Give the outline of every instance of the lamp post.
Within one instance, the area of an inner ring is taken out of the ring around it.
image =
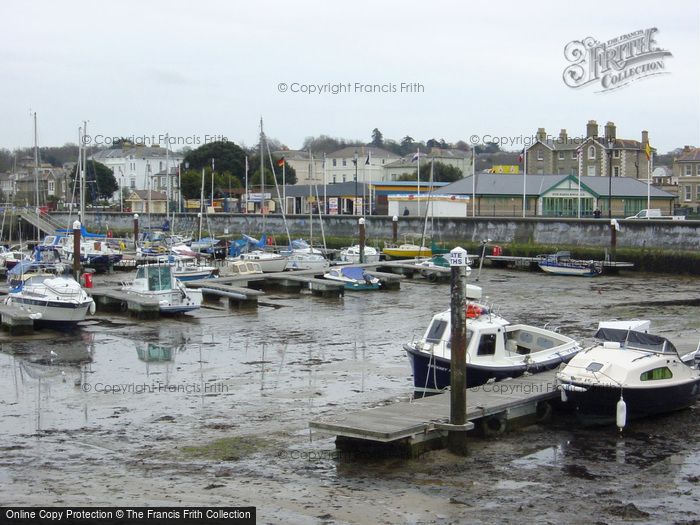
[[[358,155],[357,150],[355,150],[353,164],[354,162],[355,170],[354,178],[355,190],[355,194],[353,204],[353,215],[355,214],[357,202],[358,194],[358,182],[357,177],[358,173],[358,169],[357,165],[358,161]]]
[[[608,213],[609,219],[612,218],[612,155],[614,143],[614,139],[609,138],[607,142],[608,166],[608,176],[609,180],[608,197]]]

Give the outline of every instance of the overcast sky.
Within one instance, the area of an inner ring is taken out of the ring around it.
[[[369,141],[372,129],[378,127],[386,138],[465,140],[486,135],[510,137],[513,142],[543,126],[553,134],[566,127],[570,135],[584,135],[586,120],[615,121],[620,138],[640,139],[641,129],[649,129],[651,144],[661,152],[687,144],[700,145],[700,2],[694,0],[667,2],[649,1],[534,2],[458,1],[409,2],[401,1],[284,1],[232,2],[218,1],[82,2],[28,1],[3,3],[0,55],[2,70],[0,146],[11,148],[33,144],[30,109],[38,114],[39,143],[43,146],[77,142],[78,125],[85,119],[93,141],[102,136],[156,136],[164,134],[201,143],[209,136],[223,135],[237,143],[256,144],[261,115],[268,135],[298,149],[306,136],[324,135]],[[563,55],[566,44],[589,36],[602,41],[650,27],[657,27],[656,44],[674,55],[665,60],[665,73],[611,92],[600,92],[600,84],[572,90],[561,77],[569,63]],[[355,84],[392,84],[399,90],[401,82],[423,84],[423,93],[355,93]],[[351,93],[327,94],[291,93],[294,85],[351,83]],[[521,149],[521,143],[506,149]]]

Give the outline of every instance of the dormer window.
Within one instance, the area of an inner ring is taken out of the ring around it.
[[[593,160],[596,158],[596,150],[594,146],[589,146],[588,151],[588,159]]]

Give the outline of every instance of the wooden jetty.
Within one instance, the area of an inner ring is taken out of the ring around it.
[[[201,280],[186,281],[182,282],[187,288],[197,288],[201,290],[204,301],[220,300],[222,298],[227,299],[229,303],[229,307],[257,307],[258,301],[258,297],[264,295],[262,291],[250,288],[233,286],[225,282],[220,282],[224,279],[199,279]]]
[[[158,299],[154,298],[143,297],[135,294],[131,294],[118,288],[112,287],[99,287],[85,290],[92,296],[96,304],[97,311],[115,311],[125,313],[129,312],[140,319],[155,319],[160,317],[160,304]]]
[[[336,448],[356,452],[361,449],[370,453],[414,457],[425,451],[445,447],[450,418],[450,392],[409,401],[399,402],[312,421],[308,424],[311,429],[336,435]],[[547,418],[551,411],[550,400],[559,396],[555,380],[556,370],[541,373],[488,384],[468,389],[466,416],[470,429],[478,428],[486,435],[496,434],[516,425],[531,423]]]

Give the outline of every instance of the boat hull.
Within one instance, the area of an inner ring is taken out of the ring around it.
[[[29,314],[41,314],[39,321],[45,323],[75,323],[84,321],[90,308],[93,303],[92,299],[81,302],[71,302],[38,300],[19,296],[18,294],[10,294],[6,300],[5,304],[12,307],[17,310]]]
[[[602,273],[594,267],[582,266],[568,266],[552,264],[538,263],[541,270],[547,273],[558,275],[592,277],[599,275]]]
[[[405,249],[397,248],[383,248],[382,253],[389,257],[398,259],[405,258],[425,257],[429,257],[433,254],[431,248],[425,247],[420,248]]]
[[[627,419],[637,419],[674,411],[686,408],[696,403],[700,394],[700,377],[680,384],[643,388],[623,388],[622,393],[627,409]],[[608,424],[616,421],[616,408],[622,391],[619,386],[606,386],[571,383],[564,383],[559,386],[564,389],[566,400],[565,405],[573,409],[581,423],[590,425]]]
[[[450,360],[423,352],[410,345],[405,345],[404,348],[408,355],[413,373],[414,383],[415,392],[438,393],[450,386]],[[486,366],[469,363],[466,366],[466,383],[468,388],[479,386],[484,384],[491,380],[499,381],[504,379],[518,377],[526,373],[537,373],[556,368],[563,362],[567,362],[576,354],[572,353],[563,357],[557,356],[550,359],[535,363],[509,366]]]

